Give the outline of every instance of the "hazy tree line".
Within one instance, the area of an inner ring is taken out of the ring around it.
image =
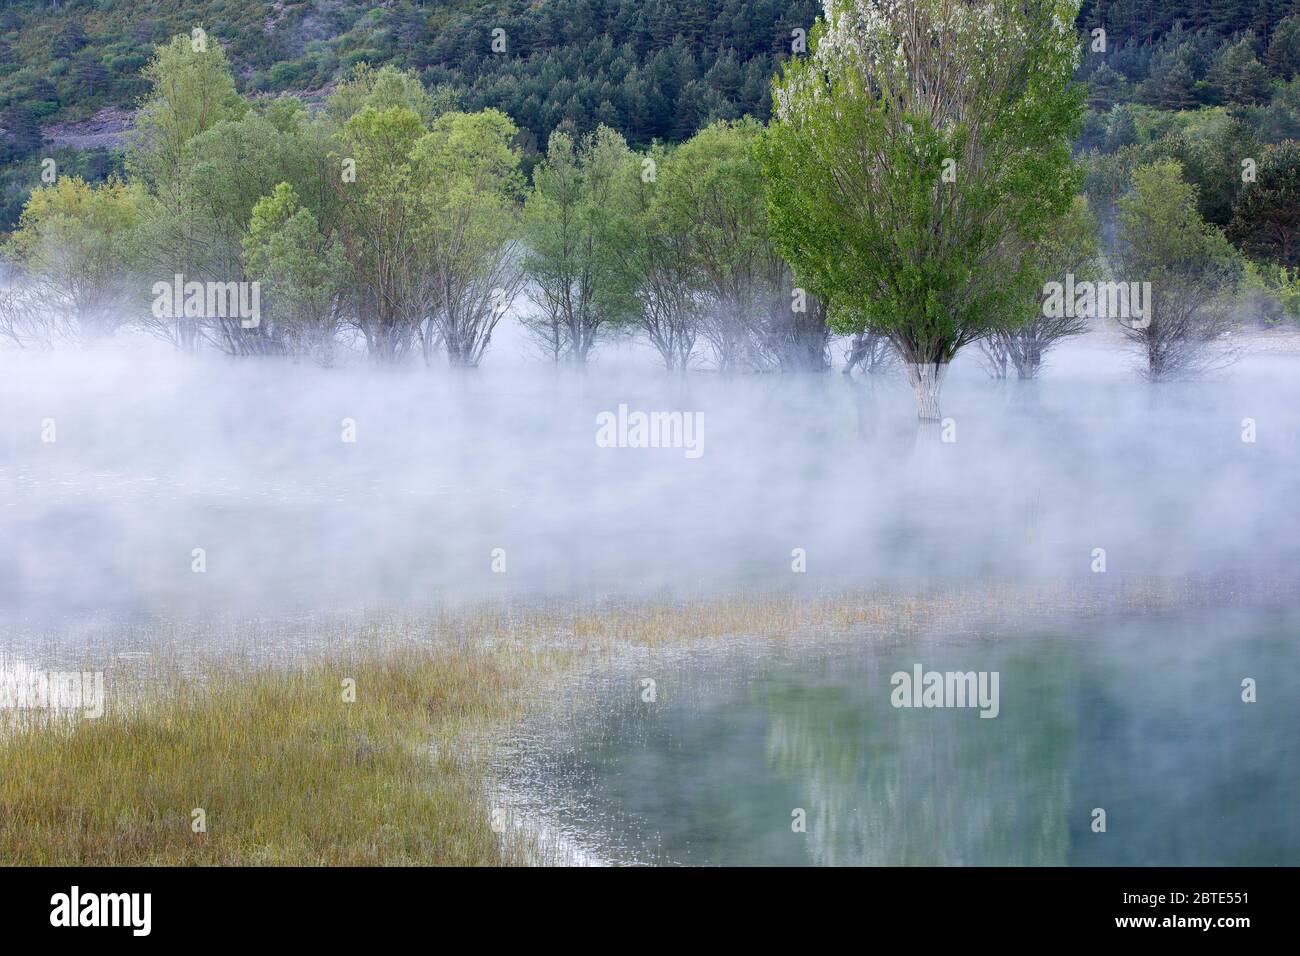
[[[499,110],[461,111],[447,89],[427,90],[415,75],[389,67],[356,69],[315,114],[289,97],[251,103],[237,94],[222,47],[181,35],[160,50],[145,70],[152,90],[138,114],[124,179],[93,185],[66,175],[34,192],[6,249],[20,271],[19,292],[7,297],[3,334],[18,344],[48,344],[57,339],[94,340],[134,324],[188,352],[205,345],[233,354],[286,354],[330,364],[339,338],[358,337],[375,362],[444,358],[452,366],[478,365],[506,311],[519,311],[542,352],[555,362],[584,365],[603,338],[640,330],[669,367],[681,369],[706,361],[726,370],[824,368],[828,360],[825,309],[799,290],[767,234],[764,184],[753,149],[763,127],[754,119],[713,124],[682,145],[635,152],[618,132],[602,126],[583,136],[557,129],[528,184],[521,171],[517,126]],[[261,316],[251,329],[237,315],[163,314],[151,306],[153,283],[177,278],[205,283],[257,282],[263,295]]]
[[[992,375],[1034,377],[1057,340],[1086,330],[1089,316],[1047,308],[1050,281],[1139,280],[1151,283],[1154,303],[1146,322],[1126,325],[1154,379],[1194,368],[1230,318],[1235,292],[1250,266],[1206,212],[1204,153],[1137,152],[1125,163],[1079,162],[1072,149],[1087,114],[1085,88],[1071,79],[1078,63],[1077,4],[1062,0],[955,7],[944,0],[897,5],[832,5],[809,37],[809,54],[788,61],[773,85],[777,113],[768,127],[751,118],[711,123],[681,144],[634,148],[616,129],[560,123],[529,174],[524,171],[521,130],[505,112],[465,109],[462,90],[424,84],[414,72],[359,66],[313,111],[292,97],[249,101],[238,93],[222,46],[181,35],[160,48],[143,72],[148,87],[121,177],[94,186],[67,174],[34,191],[5,249],[15,275],[0,304],[0,336],[23,347],[101,338],[131,324],[188,351],[212,347],[234,355],[277,354],[329,364],[352,342],[374,361],[478,365],[507,313],[522,320],[541,354],[554,363],[585,365],[603,341],[636,333],[653,346],[669,370],[706,366],[730,372],[828,369],[831,332],[845,335],[845,371],[877,372],[901,363],[925,418],[936,417],[943,374],[960,350],[977,344]],[[1294,253],[1294,142],[1260,150],[1258,176],[1246,190],[1230,187],[1228,235],[1285,269]],[[202,309],[158,309],[157,282],[255,283],[262,291],[259,319]],[[1238,179],[1240,151],[1229,151],[1219,173]]]

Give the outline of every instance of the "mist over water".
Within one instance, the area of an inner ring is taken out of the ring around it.
[[[935,633],[885,641],[823,642],[815,646],[696,648],[683,657],[651,656],[598,676],[591,703],[576,713],[541,719],[502,759],[503,802],[523,817],[540,818],[578,860],[695,865],[1203,865],[1291,865],[1300,857],[1300,764],[1293,729],[1300,718],[1300,661],[1295,615],[1231,611],[1104,618],[1019,633]],[[891,674],[919,663],[939,671],[994,670],[1002,678],[998,719],[981,719],[974,709],[897,709],[890,704]],[[1239,677],[1258,674],[1268,694],[1253,705],[1241,703]],[[639,692],[643,675],[653,675],[658,699],[648,704]],[[1094,807],[1108,814],[1105,832],[1091,830]],[[791,828],[792,807],[806,811],[806,831]]]
[[[1082,345],[1065,348],[1039,383],[990,382],[970,356],[955,364],[942,398],[952,443],[936,429],[917,432],[910,394],[899,373],[868,381],[840,376],[670,376],[617,355],[582,374],[506,360],[475,371],[312,367],[275,362],[198,360],[131,351],[0,355],[0,608],[9,627],[50,625],[92,614],[136,622],[224,614],[257,617],[380,606],[427,607],[474,601],[699,596],[743,588],[801,593],[848,588],[905,589],[1075,579],[1092,586],[1136,578],[1287,576],[1296,567],[1300,381],[1292,358],[1258,355],[1204,380],[1151,387],[1110,352]],[[692,459],[680,448],[601,448],[595,441],[598,414],[629,410],[702,412],[702,456]],[[1106,574],[1092,574],[1094,548],[1106,549]],[[790,570],[796,547],[806,552],[807,573]],[[1257,441],[1242,442],[1244,418],[1256,422]],[[205,551],[206,573],[191,571],[195,548]],[[505,574],[492,571],[496,548],[505,549]],[[355,442],[343,441],[347,419],[354,423]],[[52,419],[55,441],[41,440]]]
[[[1294,355],[1258,353],[1209,378],[1154,387],[1138,379],[1123,355],[1090,336],[1059,351],[1041,382],[990,382],[971,355],[954,364],[943,394],[943,426],[919,428],[904,377],[668,375],[617,349],[583,374],[507,359],[470,372],[189,359],[136,349],[0,357],[0,676],[51,665],[112,670],[123,660],[226,649],[274,661],[340,646],[386,615],[543,602],[573,607],[625,599],[675,600],[741,593],[814,597],[861,590],[908,594],[953,588],[977,597],[918,627],[841,635],[787,634],[785,643],[727,639],[662,650],[628,647],[577,668],[547,713],[512,730],[502,749],[494,799],[563,852],[591,860],[690,863],[1172,864],[1293,862],[1300,849],[1295,724],[1300,379]],[[963,711],[899,711],[889,705],[889,673],[915,667],[1001,673],[998,720]],[[629,411],[699,413],[699,449],[599,447],[598,415]],[[1171,582],[1192,600],[1180,616],[1132,613],[1121,595],[1150,581]],[[979,597],[987,589],[1041,588],[1048,605],[981,623]],[[1121,839],[1097,841],[1087,824],[1092,807],[1105,806]],[[791,807],[809,809],[808,834],[790,833]],[[1259,703],[1241,703],[1242,677],[1260,681]],[[657,679],[658,703],[644,704],[641,680]]]

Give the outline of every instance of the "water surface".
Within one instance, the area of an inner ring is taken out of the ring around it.
[[[534,813],[593,859],[623,863],[835,865],[1296,865],[1300,858],[1300,618],[1239,611],[1111,620],[1022,634],[930,635],[901,639],[865,638],[818,650],[808,646],[704,652],[669,661],[648,659],[606,675],[590,706],[544,728],[516,755],[510,776],[521,818]],[[975,709],[903,709],[890,706],[891,675],[920,663],[928,670],[998,671],[1001,705],[997,718],[981,718]],[[1257,680],[1257,702],[1243,703],[1241,681]],[[1106,832],[1092,831],[1096,808],[1105,809]],[[654,678],[655,702],[645,701],[644,678]],[[795,810],[804,810],[805,833],[793,828]]]

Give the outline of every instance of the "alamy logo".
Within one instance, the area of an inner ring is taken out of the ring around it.
[[[243,329],[257,328],[260,323],[260,282],[204,282],[193,280],[186,282],[182,274],[176,274],[171,281],[164,280],[154,283],[151,290],[153,297],[152,312],[155,317],[161,319],[192,318],[238,318]]]
[[[1065,283],[1052,281],[1044,285],[1042,311],[1044,316],[1050,318],[1076,317],[1093,318],[1114,318],[1135,329],[1142,329],[1150,326],[1152,294],[1150,282],[1099,282],[1085,281],[1076,283],[1073,274],[1066,274]]]
[[[898,671],[891,676],[891,705],[897,708],[980,708],[980,718],[996,718],[999,713],[999,672],[950,672],[924,671],[920,663],[913,665],[912,672]]]
[[[79,710],[84,718],[95,719],[104,714],[104,672],[45,672],[23,668],[0,673],[0,709],[50,709],[70,714]]]
[[[603,448],[685,448],[685,457],[689,459],[699,458],[703,453],[703,435],[704,425],[702,412],[629,411],[626,403],[618,405],[617,413],[605,411],[596,416],[596,446]]]
[[[55,927],[130,927],[136,937],[149,936],[151,929],[151,893],[81,893],[78,886],[73,885],[69,893],[54,894],[51,898],[50,924]]]

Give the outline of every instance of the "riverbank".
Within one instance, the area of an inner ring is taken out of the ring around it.
[[[493,815],[490,768],[494,747],[529,712],[571,705],[582,693],[584,677],[624,653],[731,640],[826,641],[965,627],[999,629],[999,622],[1051,615],[1159,612],[1196,603],[1258,602],[1287,584],[1209,588],[1204,581],[1106,587],[1006,588],[895,596],[863,592],[806,598],[748,595],[693,601],[567,607],[497,608],[379,621],[343,649],[270,663],[229,655],[191,660],[170,652],[143,661],[115,662],[107,674],[104,715],[92,720],[17,709],[0,714],[0,859],[12,864],[137,865],[515,864],[548,859],[532,845],[537,834]]]

